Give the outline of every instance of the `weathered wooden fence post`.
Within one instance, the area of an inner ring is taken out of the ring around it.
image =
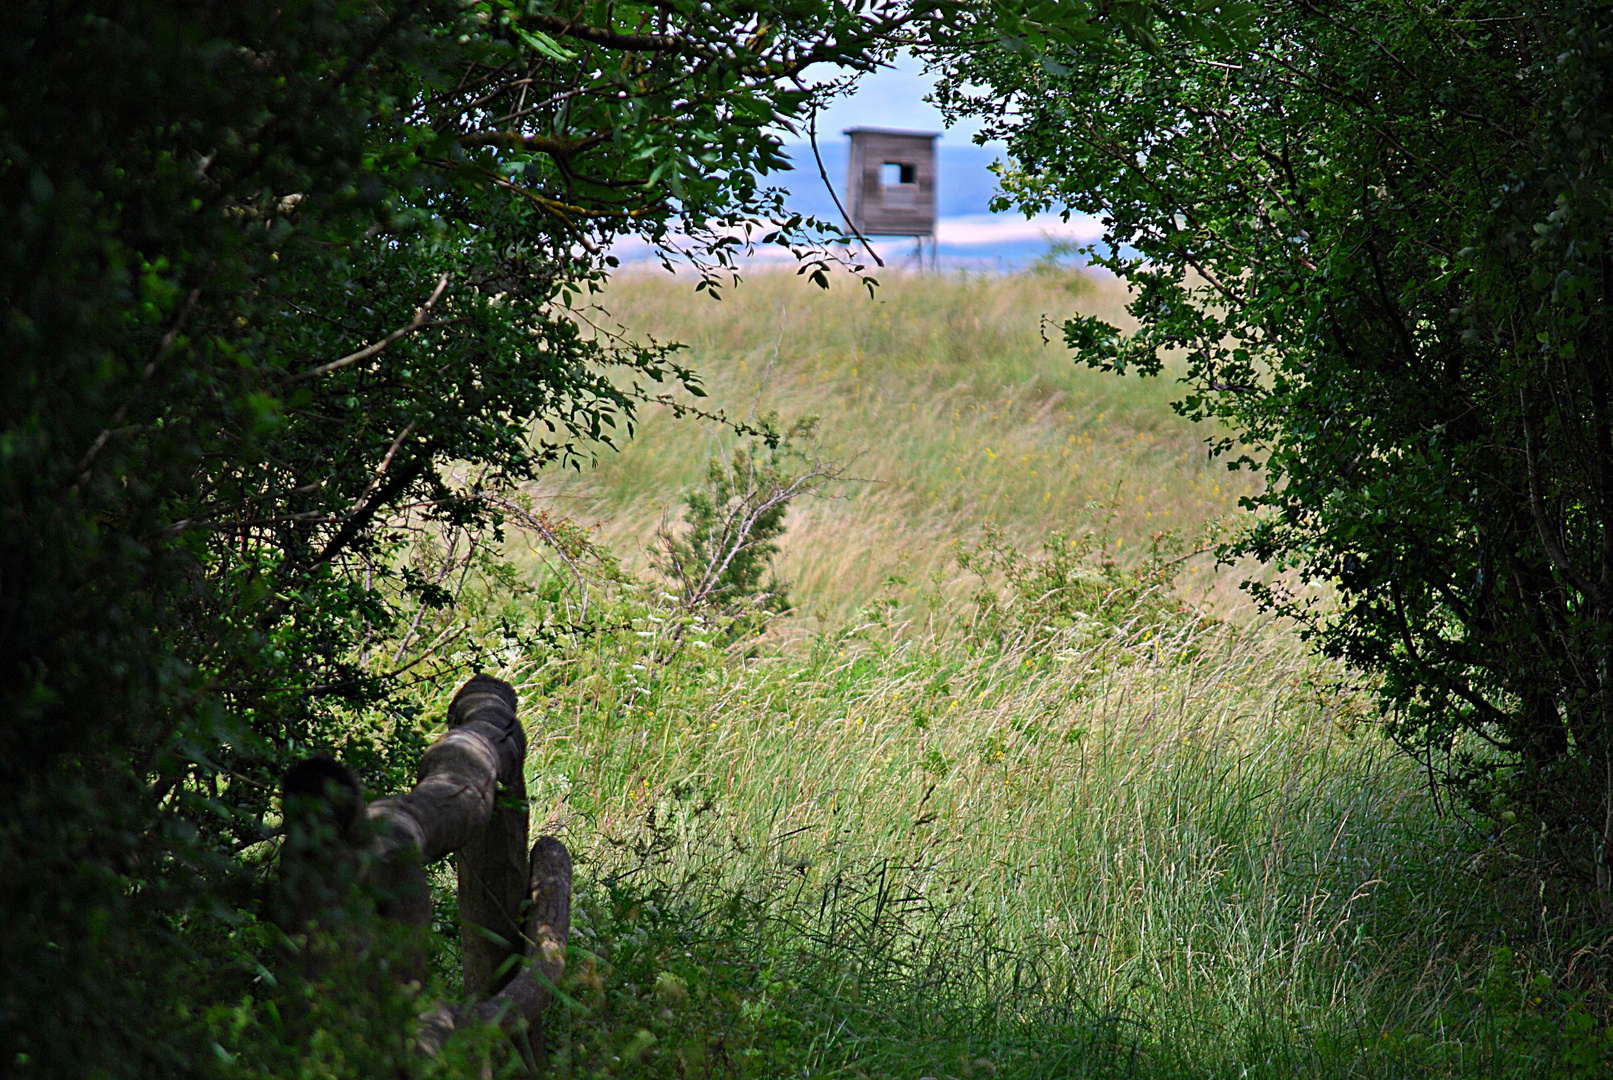
[[[516,701],[513,688],[483,675],[468,682],[455,697],[447,713],[454,728],[471,726],[501,740],[494,804],[487,825],[456,851],[464,992],[468,1001],[490,997],[514,977],[522,952],[522,911],[528,894],[528,814],[524,781],[525,734],[515,717]],[[510,753],[503,752],[505,742],[510,744]]]
[[[387,918],[427,930],[432,908],[424,866],[457,852],[466,1002],[459,1006],[441,1005],[423,1014],[418,1044],[423,1052],[436,1054],[452,1031],[468,1022],[495,1024],[514,1038],[537,1028],[563,970],[569,933],[572,869],[569,853],[555,837],[542,837],[527,851],[528,826],[523,773],[525,734],[516,716],[517,698],[510,684],[479,674],[462,686],[449,708],[450,730],[428,748],[421,761],[418,782],[409,793],[377,800],[363,809],[371,836],[357,856]],[[333,762],[304,762],[287,772],[286,801],[324,797],[355,801],[355,808],[335,807],[328,818],[348,820],[363,803],[351,773]],[[281,873],[287,881],[319,881],[319,867],[299,865],[302,860],[331,858],[288,848]],[[311,916],[304,898],[298,901],[299,919]],[[311,894],[306,886],[292,889],[299,898]]]

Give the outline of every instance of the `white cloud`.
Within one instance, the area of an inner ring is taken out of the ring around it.
[[[942,247],[977,246],[1059,240],[1088,243],[1099,239],[1104,231],[1096,219],[1083,215],[1072,215],[1067,223],[1055,214],[1039,215],[1028,220],[1020,216],[981,214],[942,218],[937,221],[938,242]]]

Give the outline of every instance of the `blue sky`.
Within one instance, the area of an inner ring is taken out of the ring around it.
[[[819,114],[818,129],[820,143],[830,136],[838,137],[843,129],[855,126],[876,126],[903,129],[943,132],[942,144],[968,146],[979,129],[978,122],[965,121],[949,129],[944,126],[940,110],[922,99],[933,89],[934,79],[923,74],[920,61],[904,53],[893,66],[863,76],[854,95],[837,101]]]

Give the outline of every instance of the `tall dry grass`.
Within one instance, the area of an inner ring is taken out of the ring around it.
[[[914,625],[873,621],[744,660],[722,649],[723,637],[647,600],[612,639],[511,665],[534,736],[528,783],[537,817],[565,836],[588,876],[687,910],[686,939],[741,940],[727,913],[740,901],[766,929],[742,936],[776,1008],[798,1022],[808,1075],[962,1076],[981,1059],[994,1075],[1378,1075],[1416,1035],[1415,1066],[1462,1074],[1488,1049],[1483,1030],[1457,1008],[1485,973],[1491,945],[1526,919],[1490,880],[1473,876],[1461,823],[1434,814],[1417,768],[1375,738],[1361,702],[1289,637],[1266,625],[1236,626],[1172,604],[1123,608],[1006,638],[981,631],[975,609],[932,593],[930,618]],[[665,1043],[711,1036],[680,1011],[648,1009],[643,1023]],[[663,946],[636,993],[664,968],[694,986],[710,975]],[[1090,1061],[1076,1069],[1063,1049],[1085,1038]],[[613,935],[583,939],[607,954]]]
[[[825,292],[788,273],[760,274],[714,300],[695,294],[684,279],[644,274],[618,279],[602,299],[617,324],[629,334],[685,342],[713,406],[733,418],[820,416],[820,449],[861,478],[793,510],[781,567],[807,625],[832,625],[847,617],[894,574],[914,583],[951,575],[951,546],[989,519],[1028,543],[1053,530],[1102,532],[1135,549],[1157,531],[1175,529],[1190,537],[1234,507],[1252,479],[1206,460],[1205,434],[1170,412],[1170,380],[1120,379],[1077,367],[1057,336],[1057,322],[1074,313],[1097,314],[1126,326],[1123,291],[1113,280],[1058,272],[1014,277],[898,275],[886,279],[873,297],[842,278]],[[602,450],[597,468],[555,479],[544,491],[568,517],[595,525],[617,553],[639,564],[647,537],[732,437],[715,425],[652,411],[623,451]]]

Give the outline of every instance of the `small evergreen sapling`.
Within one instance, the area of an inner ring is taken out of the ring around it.
[[[762,434],[712,458],[704,485],[684,493],[683,530],[676,533],[666,522],[657,531],[656,569],[670,582],[682,609],[715,615],[735,640],[758,630],[770,616],[789,611],[788,584],[779,580],[773,570],[789,508],[797,498],[817,493],[844,476],[844,468],[819,458],[813,450],[817,417],[803,418],[780,434],[775,416],[762,423]]]

